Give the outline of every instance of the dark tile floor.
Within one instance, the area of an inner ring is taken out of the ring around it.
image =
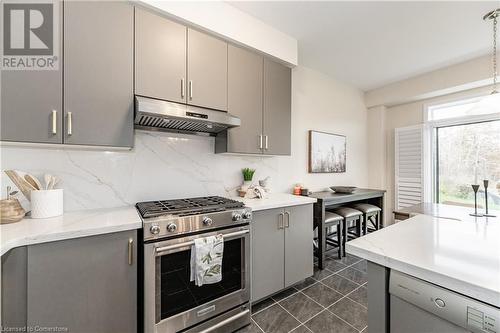
[[[340,333],[348,333],[367,332],[367,285],[366,261],[352,255],[348,255],[340,260],[335,257],[327,256],[326,269],[320,271],[316,266],[313,276],[280,293],[258,303],[252,306],[252,323],[237,333],[285,333],[289,332],[298,333],[306,332],[323,333],[331,332]]]

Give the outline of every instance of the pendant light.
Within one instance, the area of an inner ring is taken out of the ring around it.
[[[483,16],[483,20],[488,21],[493,21],[493,32],[492,55],[493,81],[493,89],[490,95],[486,97],[481,99],[473,109],[471,110],[473,114],[485,114],[500,113],[500,94],[498,90],[498,86],[497,79],[498,75],[497,66],[498,59],[497,58],[497,29],[498,19],[500,19],[500,7]]]
[[[500,15],[500,8],[499,8],[490,12],[483,16],[483,20],[492,20],[493,22],[493,50],[492,54],[493,76],[493,90],[491,94],[496,94],[498,93],[497,84],[497,78],[498,74],[497,69],[497,27],[498,19]]]

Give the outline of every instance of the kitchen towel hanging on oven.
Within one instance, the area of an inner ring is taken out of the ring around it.
[[[222,268],[223,250],[224,242],[222,233],[215,236],[204,237],[195,239],[191,251],[191,268],[190,281],[194,281],[196,286],[201,286],[204,284],[210,284],[220,282],[222,279]]]

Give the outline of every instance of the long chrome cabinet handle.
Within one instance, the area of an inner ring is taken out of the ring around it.
[[[190,241],[189,241],[177,244],[170,245],[162,247],[158,247],[154,249],[157,254],[159,253],[184,247],[194,245],[194,240]],[[249,230],[243,230],[241,231],[237,231],[232,233],[224,234],[223,235],[224,238],[227,238],[234,237],[246,234],[250,232]]]
[[[133,240],[131,237],[128,242],[128,264],[131,265],[133,264]]]
[[[250,310],[246,310],[241,312],[233,316],[223,320],[216,324],[206,329],[199,332],[200,333],[209,333],[214,331],[225,326],[230,323],[240,318],[249,314]]]
[[[193,83],[191,79],[189,82],[189,99],[192,100],[193,96]]]
[[[56,110],[52,110],[52,133],[53,135],[57,134],[57,112]]]
[[[261,135],[263,134],[259,135],[259,149],[263,149],[263,135]]]
[[[265,140],[265,148],[263,149],[268,150],[268,136],[266,135],[264,136]]]
[[[279,215],[278,220],[278,229],[284,229],[284,214],[282,211]]]
[[[67,115],[67,135],[70,136],[72,135],[72,112],[68,112]]]
[[[181,98],[184,98],[185,96],[185,87],[184,78],[181,78]]]
[[[290,212],[286,211],[284,212],[286,213],[284,213],[286,217],[285,222],[285,228],[289,228],[290,226]]]

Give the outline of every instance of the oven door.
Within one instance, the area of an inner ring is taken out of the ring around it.
[[[250,289],[250,277],[249,273],[250,247],[249,226],[219,230],[212,232],[178,238],[152,243],[145,243],[144,248],[144,323],[145,332],[172,333],[182,330],[239,306],[249,301]],[[200,287],[195,286],[194,282],[190,282],[190,267],[191,249],[194,239],[218,234],[224,234],[224,246],[222,268],[222,281],[214,284],[207,284]]]

